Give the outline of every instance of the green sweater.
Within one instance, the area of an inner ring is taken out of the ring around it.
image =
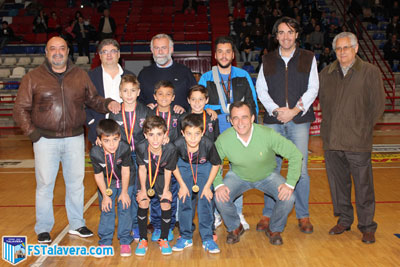
[[[300,176],[302,160],[302,154],[293,143],[272,129],[265,126],[253,123],[254,129],[250,142],[246,148],[237,137],[236,131],[232,127],[223,132],[218,138],[215,143],[217,150],[222,161],[226,156],[231,164],[232,171],[242,179],[251,182],[255,182],[266,178],[273,172],[276,167],[276,154],[288,159],[289,164],[286,183],[292,186],[295,186]],[[218,175],[214,182],[214,187],[223,184],[222,176]]]

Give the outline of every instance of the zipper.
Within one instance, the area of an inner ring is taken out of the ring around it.
[[[61,88],[62,104],[62,113],[63,111],[62,115],[63,119],[62,120],[62,124],[63,136],[67,135],[66,134],[66,130],[65,127],[66,123],[66,119],[65,104],[64,89],[64,85],[63,80],[65,79],[62,79],[61,84]]]
[[[285,72],[285,93],[286,103],[286,107],[289,107],[288,100],[288,67],[286,63]]]

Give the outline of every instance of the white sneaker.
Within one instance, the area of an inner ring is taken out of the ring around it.
[[[214,225],[215,229],[219,227],[222,223],[222,219],[220,215],[219,214],[215,214],[215,218]]]
[[[246,220],[245,219],[244,215],[243,214],[239,214],[240,220],[241,223],[244,229],[245,230],[249,230],[250,228],[250,227]]]

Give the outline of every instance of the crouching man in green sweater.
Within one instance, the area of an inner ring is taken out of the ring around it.
[[[301,173],[302,155],[293,143],[270,128],[254,123],[255,116],[246,102],[236,102],[230,105],[230,119],[233,126],[219,136],[215,144],[222,162],[226,156],[232,166],[223,180],[219,174],[214,182],[216,206],[222,216],[228,231],[227,243],[232,244],[238,242],[244,230],[233,202],[238,196],[251,189],[257,189],[274,198],[276,202],[270,221],[269,229],[265,231],[272,245],[279,245],[283,244],[280,233],[284,230],[289,212],[292,210],[295,199],[292,193]],[[274,172],[276,165],[276,154],[288,159],[289,163],[287,179]]]

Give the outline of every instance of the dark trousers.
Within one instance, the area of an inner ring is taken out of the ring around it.
[[[375,232],[378,224],[373,220],[375,211],[375,201],[373,179],[371,160],[371,152],[354,152],[330,150],[325,150],[325,161],[327,174],[330,187],[334,211],[334,215],[339,217],[338,223],[344,226],[349,226],[353,223],[354,219],[353,207],[351,201],[352,175],[354,180],[356,205],[358,221],[358,229],[362,232]]]

